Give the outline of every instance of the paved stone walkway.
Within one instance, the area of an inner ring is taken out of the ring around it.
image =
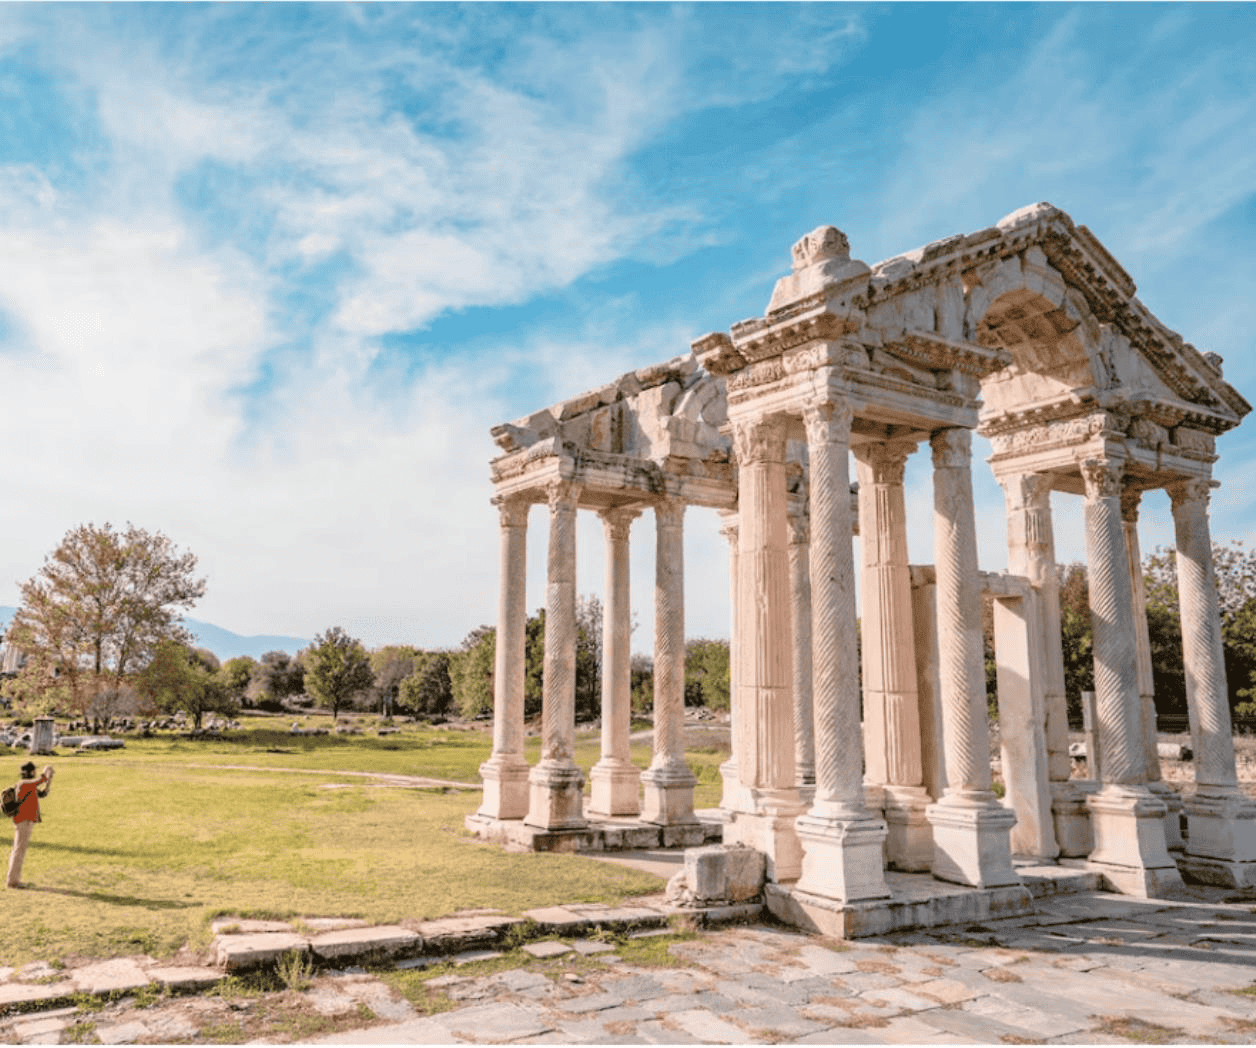
[[[198,995],[163,999],[145,1008],[133,996],[87,1014],[65,1007],[0,1020],[0,1043],[51,1043],[83,1036],[109,1044],[237,1039],[240,1029],[258,1029],[267,1041],[291,1040],[301,1030],[240,1026],[249,1013],[280,1006],[309,1016],[338,1017],[340,1033],[308,1043],[1030,1043],[1256,1043],[1256,899],[1213,889],[1191,889],[1184,900],[1148,901],[1096,892],[1042,899],[1035,916],[841,943],[762,923],[705,931],[668,947],[674,968],[632,964],[628,949],[584,937],[530,943],[514,955],[487,948],[458,954],[425,986],[453,1008],[426,1016],[374,972],[354,967],[324,970],[303,993],[270,994],[274,1001]],[[129,992],[151,979],[152,970],[129,958],[75,970],[73,979]],[[432,964],[430,956],[397,962],[402,969]],[[490,972],[477,960],[500,966],[503,956],[516,963]],[[667,934],[660,928],[637,936]]]

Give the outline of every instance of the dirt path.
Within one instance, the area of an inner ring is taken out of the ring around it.
[[[482,788],[481,784],[394,773],[357,771],[332,769],[309,769],[230,764],[208,764],[176,762],[147,763],[144,767],[166,767],[193,768],[207,770],[244,770],[256,772],[297,774],[309,776],[349,776],[381,780],[381,785],[394,788],[441,788],[478,790]],[[120,765],[128,762],[114,761],[96,761],[102,763]]]

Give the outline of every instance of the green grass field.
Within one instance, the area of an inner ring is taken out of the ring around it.
[[[661,890],[663,882],[651,875],[575,855],[515,854],[472,840],[463,829],[463,819],[479,805],[479,790],[388,788],[348,772],[383,772],[474,783],[491,746],[487,731],[409,727],[399,735],[292,737],[272,720],[255,719],[221,741],[191,741],[168,737],[128,740],[126,750],[55,756],[56,778],[30,846],[23,877],[35,890],[5,892],[0,927],[0,965],[146,952],[157,957],[209,942],[208,921],[219,913],[359,916],[377,922],[450,914],[462,908],[493,907],[509,913],[565,901],[608,901]],[[720,753],[699,751],[689,760],[700,780],[695,800],[700,808],[718,804]],[[597,737],[580,737],[576,760],[587,770],[598,757]],[[0,753],[0,782],[16,776],[23,753]],[[6,863],[12,823],[0,822],[0,842]],[[644,768],[649,747],[638,747],[632,755]],[[528,756],[535,762],[539,743],[533,738]]]

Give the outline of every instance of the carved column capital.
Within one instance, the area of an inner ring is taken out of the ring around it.
[[[739,465],[767,462],[781,463],[785,461],[786,423],[784,417],[774,416],[736,423],[733,427],[733,439],[735,454]]]
[[[578,510],[578,502],[582,490],[582,486],[569,480],[554,480],[545,485],[545,492],[548,505],[551,511],[564,510]]]
[[[1127,481],[1120,494],[1122,521],[1128,524],[1137,524],[1139,517],[1139,512],[1143,489],[1130,485]]]
[[[1211,490],[1217,483],[1207,478],[1192,478],[1173,482],[1165,487],[1170,498],[1172,507],[1175,514],[1186,507],[1207,509],[1210,501]]]
[[[1018,473],[1002,475],[997,478],[1005,493],[1009,510],[1028,509],[1047,509],[1050,504],[1050,494],[1054,487],[1054,476],[1046,473]]]
[[[884,442],[864,444],[852,449],[857,461],[868,469],[873,483],[899,485],[903,484],[907,459],[916,450],[916,443],[899,439]]]
[[[935,431],[931,436],[932,462],[935,469],[948,468],[969,468],[971,464],[971,430],[957,427]]]
[[[849,443],[849,438],[853,413],[848,401],[843,399],[823,402],[807,406],[802,413],[809,445]]]
[[[498,508],[500,525],[504,528],[526,526],[531,506],[530,502],[522,498],[506,498],[501,496],[492,498],[492,503]]]
[[[1123,489],[1124,462],[1120,460],[1102,459],[1086,459],[1078,464],[1085,488],[1085,497],[1088,502],[1104,498],[1119,498]]]
[[[667,499],[654,503],[653,508],[658,528],[682,528],[686,506],[684,502],[674,499]]]
[[[608,541],[626,541],[629,537],[631,525],[641,515],[641,508],[633,506],[620,506],[599,511],[599,517],[603,520],[605,535]]]

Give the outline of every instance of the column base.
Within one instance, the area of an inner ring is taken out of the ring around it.
[[[1093,780],[1051,781],[1053,823],[1060,857],[1086,858],[1094,849],[1094,839],[1089,810],[1086,805],[1086,798],[1098,790],[1099,784]]]
[[[1167,848],[1172,851],[1182,851],[1185,845],[1181,830],[1181,815],[1183,811],[1183,802],[1179,793],[1168,783],[1157,780],[1147,784],[1149,789],[1166,807],[1166,814],[1164,823],[1166,843]]]
[[[589,815],[614,816],[634,816],[639,814],[641,809],[640,794],[641,773],[631,762],[612,758],[602,758],[590,770],[591,795],[587,808]]]
[[[1089,867],[1099,872],[1121,893],[1147,898],[1157,898],[1182,888],[1182,881],[1176,864],[1167,851],[1163,822],[1166,806],[1144,785],[1105,784],[1098,792],[1087,798],[1096,847],[1090,856]]]
[[[991,790],[952,791],[948,789],[940,801],[927,807],[925,815],[933,829],[934,852],[931,870],[935,878],[980,888],[988,888],[1021,883],[1011,862],[1010,831],[1016,820],[1014,812],[1002,806]]]
[[[810,895],[845,902],[887,898],[891,895],[884,878],[883,851],[888,832],[885,821],[861,809],[845,809],[820,803],[796,820],[796,832],[803,850],[802,867],[797,889]]]
[[[750,789],[740,782],[737,763],[734,757],[721,764],[719,769],[722,777],[723,789],[720,804],[722,810],[729,813],[750,812],[754,810],[753,800],[750,793]]]
[[[886,860],[891,868],[906,872],[922,872],[931,870],[934,854],[933,828],[926,817],[926,810],[933,802],[923,786],[903,786],[891,784],[884,786],[884,817],[888,831],[886,842]]]
[[[500,820],[521,819],[526,815],[529,805],[529,792],[528,781],[530,766],[522,757],[495,755],[481,765],[479,771],[483,785],[482,803],[476,814],[486,818]]]
[[[690,769],[682,763],[649,768],[639,776],[645,794],[640,816],[643,822],[666,826],[696,824],[693,802],[693,790],[697,780]]]
[[[1196,793],[1185,805],[1188,827],[1185,855],[1178,862],[1185,874],[1195,880],[1232,887],[1245,887],[1256,885],[1256,804],[1235,787],[1212,787],[1204,785],[1199,787]]]
[[[530,794],[529,808],[524,820],[525,824],[547,830],[568,829],[582,829],[588,825],[583,813],[583,793],[584,773],[571,761],[543,761],[531,769],[529,776]]]
[[[753,848],[765,855],[767,879],[774,882],[795,881],[801,875],[803,854],[795,824],[798,817],[806,810],[799,797],[797,789],[768,790],[746,787],[754,810],[736,813],[732,821],[725,826],[723,842],[727,845],[740,845]]]

